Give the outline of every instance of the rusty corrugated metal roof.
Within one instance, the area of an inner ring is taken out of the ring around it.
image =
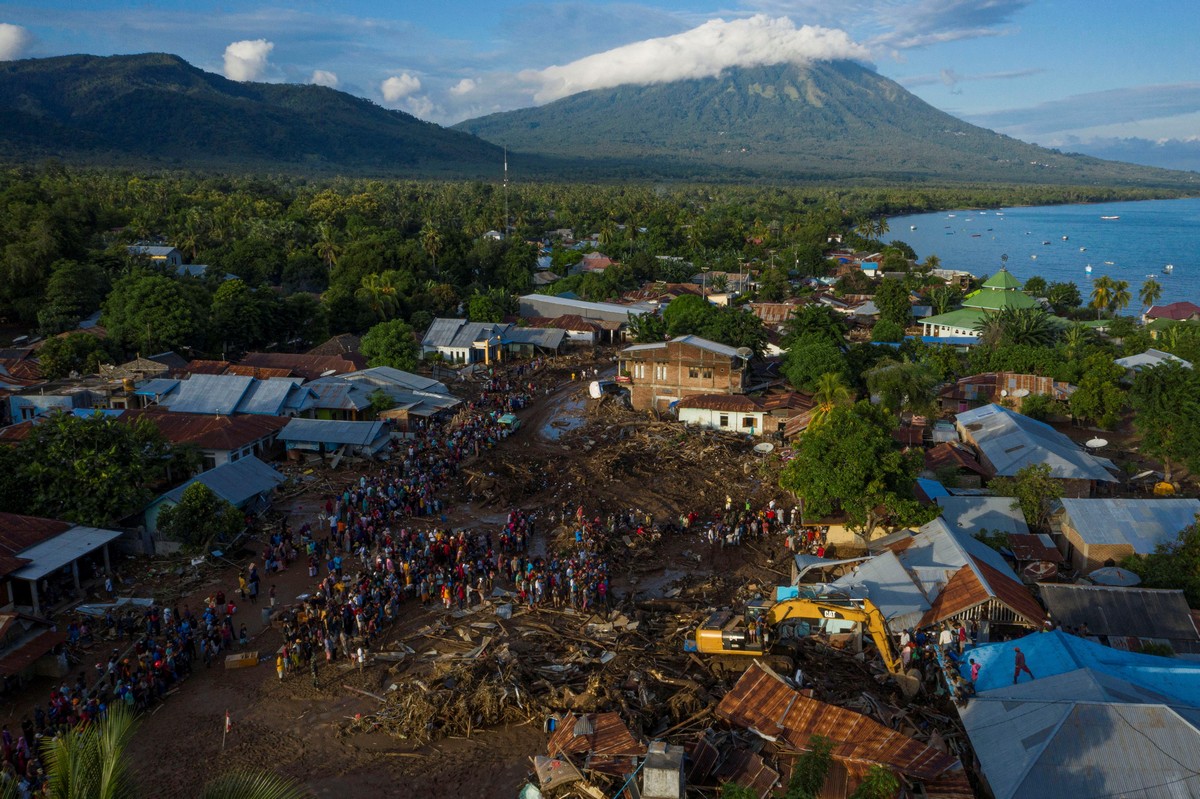
[[[716,715],[734,725],[750,729],[796,750],[806,749],[812,736],[821,735],[834,742],[834,756],[841,760],[863,762],[888,766],[911,778],[932,779],[960,762],[954,757],[889,728],[864,715],[803,696],[769,668],[756,661],[717,706]]]
[[[1060,563],[1066,560],[1057,548],[1042,541],[1041,536],[1034,534],[1025,534],[1009,533],[1007,536],[1008,544],[1017,561],[1044,561],[1056,563]]]
[[[713,772],[713,776],[722,783],[728,781],[755,791],[761,799],[770,796],[780,777],[779,773],[768,766],[760,755],[746,749],[738,748],[730,751]]]
[[[959,568],[946,584],[920,622],[921,626],[928,626],[953,617],[992,598],[997,599],[1021,617],[1032,627],[1038,627],[1045,615],[1044,610],[1022,584],[973,556],[974,569],[969,565]]]
[[[679,403],[679,408],[688,408],[747,413],[759,412],[764,410],[757,401],[745,395],[705,394],[707,395],[693,395],[684,397]]]
[[[570,714],[560,717],[557,728],[550,738],[547,747],[548,755],[555,757],[562,753],[575,754],[591,753],[602,756],[643,756],[646,752],[646,745],[637,740],[616,712],[586,714],[581,717]],[[580,735],[575,734],[576,727],[583,718],[590,731]]]

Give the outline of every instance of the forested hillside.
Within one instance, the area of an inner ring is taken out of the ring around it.
[[[717,77],[643,86],[629,85],[581,93],[535,108],[500,113],[459,123],[456,128],[519,151],[606,164],[636,163],[651,174],[669,171],[798,179],[868,181],[994,181],[1043,184],[1166,185],[1200,187],[1199,175],[1143,167],[1048,150],[963,122],[927,104],[896,83],[856,63],[841,61],[731,69]]]
[[[171,54],[149,54],[111,57],[73,56],[0,62],[0,158],[27,160],[52,156],[82,162],[199,167],[219,165],[246,169],[431,176],[441,174],[463,177],[497,174],[503,161],[500,149],[471,137],[332,89],[313,85],[238,83],[199,69]]]

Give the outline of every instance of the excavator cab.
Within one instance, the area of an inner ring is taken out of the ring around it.
[[[727,609],[715,611],[695,630],[695,642],[685,642],[685,650],[710,653],[733,652],[748,654],[762,653],[771,642],[768,626],[768,616],[773,603],[762,601],[755,601],[748,604],[741,615]]]

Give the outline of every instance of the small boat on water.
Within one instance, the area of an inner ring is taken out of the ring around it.
[[[1104,261],[1105,265],[1114,265],[1114,262],[1112,261]]]
[[[1032,260],[1036,260],[1038,256],[1035,254],[1033,254],[1030,256]]]
[[[1110,216],[1101,216],[1100,218],[1103,220],[1118,220],[1120,217],[1116,215],[1112,215]]]
[[[1003,212],[996,212],[995,216],[1004,216]]]
[[[1047,240],[1042,242],[1043,245],[1049,245],[1051,242]]]
[[[981,234],[971,234],[971,237],[976,238],[982,237],[981,236]]]
[[[956,214],[949,214],[948,213],[947,218],[955,218],[956,216]]]
[[[917,226],[915,225],[910,225],[910,230],[917,230]]]
[[[1079,250],[1081,252],[1086,252],[1087,247],[1080,247]]]
[[[1061,238],[1061,240],[1065,241],[1070,239],[1069,238],[1067,235],[1063,235]]]
[[[1174,268],[1173,264],[1166,264],[1163,269],[1163,273],[1168,275],[1172,273]]]
[[[1092,271],[1092,266],[1089,264],[1085,266],[1085,272],[1087,273],[1091,273]]]

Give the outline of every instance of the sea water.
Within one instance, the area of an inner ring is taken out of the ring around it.
[[[996,210],[962,210],[891,217],[885,240],[899,239],[911,245],[921,260],[933,253],[941,260],[940,268],[966,271],[976,275],[993,274],[1002,266],[1002,255],[1007,255],[1007,269],[1021,280],[1040,275],[1048,282],[1075,282],[1086,304],[1093,280],[1103,275],[1128,282],[1133,299],[1127,313],[1140,311],[1137,292],[1150,275],[1162,286],[1161,304],[1187,299],[1200,304],[1200,198],[1093,204],[1003,208]],[[1163,271],[1167,264],[1174,266],[1168,275]]]

